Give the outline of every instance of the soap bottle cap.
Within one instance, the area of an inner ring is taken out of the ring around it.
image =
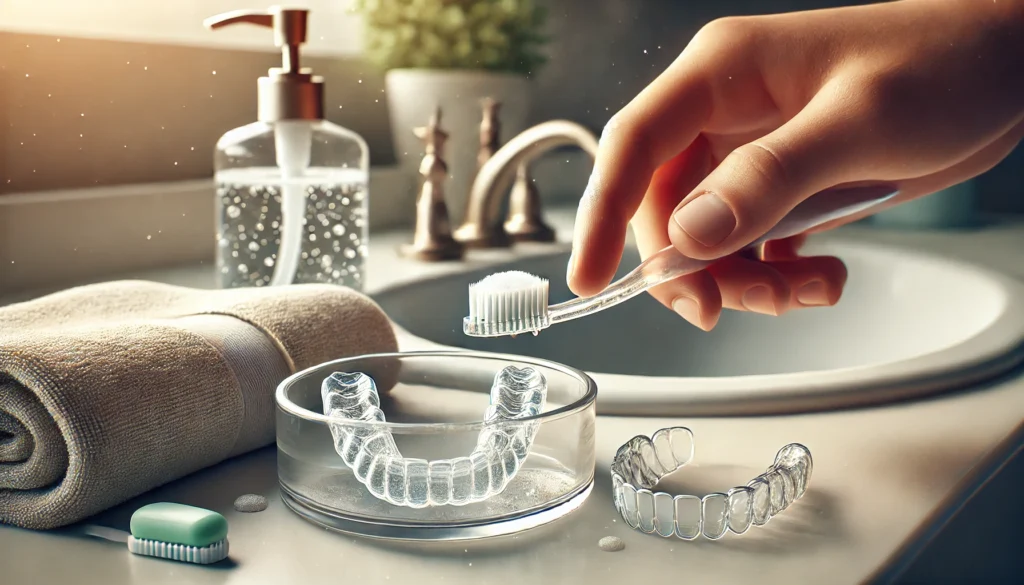
[[[208,28],[215,29],[238,23],[249,23],[274,29],[274,45],[282,50],[282,68],[270,68],[267,76],[258,78],[258,120],[265,122],[302,119],[309,120],[323,119],[323,78],[312,74],[310,68],[300,68],[299,47],[306,42],[308,10],[283,8],[279,6],[272,6],[265,12],[245,10],[232,11],[206,19],[203,24]]]

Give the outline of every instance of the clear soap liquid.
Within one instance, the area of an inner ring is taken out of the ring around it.
[[[304,177],[286,182],[276,173],[233,170],[217,173],[217,243],[216,268],[221,288],[265,286],[271,282],[278,258],[282,229],[281,201],[285,187],[299,189],[305,195],[306,209],[302,224],[301,254],[293,284],[324,283],[343,285],[360,291],[364,283],[364,267],[367,256],[367,176],[359,171],[339,171],[319,172],[312,168]]]

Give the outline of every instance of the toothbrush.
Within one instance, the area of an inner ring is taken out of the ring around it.
[[[464,334],[476,337],[497,337],[531,332],[535,334],[553,324],[587,316],[619,304],[664,282],[707,268],[717,260],[696,260],[683,255],[676,248],[669,246],[651,256],[628,274],[611,284],[595,296],[575,299],[548,306],[548,280],[524,272],[516,271],[493,274],[469,286],[469,316],[463,320]],[[816,194],[799,204],[766,234],[746,247],[753,248],[768,241],[791,237],[828,222],[860,212],[883,202],[896,195],[897,191],[888,186],[832,188]]]
[[[79,530],[82,534],[125,544],[133,554],[205,565],[215,563],[227,558],[229,547],[227,537],[228,526],[226,520],[221,514],[205,509],[182,504],[162,502],[146,505],[134,512],[130,521],[130,532],[97,525],[84,525]]]

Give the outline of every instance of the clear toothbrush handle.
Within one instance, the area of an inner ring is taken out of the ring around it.
[[[574,299],[549,307],[549,318],[551,323],[574,319],[623,302],[659,284],[706,268],[718,260],[697,260],[681,254],[676,248],[669,246],[653,255],[628,274],[592,297]],[[864,187],[834,188],[817,193],[799,204],[775,226],[760,238],[751,243],[748,248],[758,246],[768,241],[787,238],[837,219],[855,214],[887,200],[896,195],[898,191],[889,186],[870,186]]]

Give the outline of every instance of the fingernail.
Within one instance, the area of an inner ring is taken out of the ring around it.
[[[813,280],[803,285],[797,290],[796,297],[801,304],[807,306],[825,306],[830,304],[827,294],[825,283],[820,280]]]
[[[700,312],[700,308],[698,304],[694,299],[684,296],[679,296],[674,299],[671,305],[673,310],[683,318],[698,327],[703,329]]]
[[[567,284],[572,281],[573,274],[575,270],[575,261],[574,263],[575,256],[574,252],[570,254],[567,266],[566,279]]]
[[[677,225],[690,237],[707,247],[711,247],[717,245],[723,241],[732,233],[736,226],[736,219],[730,207],[715,193],[708,192],[701,195],[692,200],[674,213],[673,218]]]
[[[769,287],[762,285],[755,285],[743,293],[741,300],[742,305],[747,309],[754,312],[771,315],[778,315],[778,310],[775,303],[773,295]]]

